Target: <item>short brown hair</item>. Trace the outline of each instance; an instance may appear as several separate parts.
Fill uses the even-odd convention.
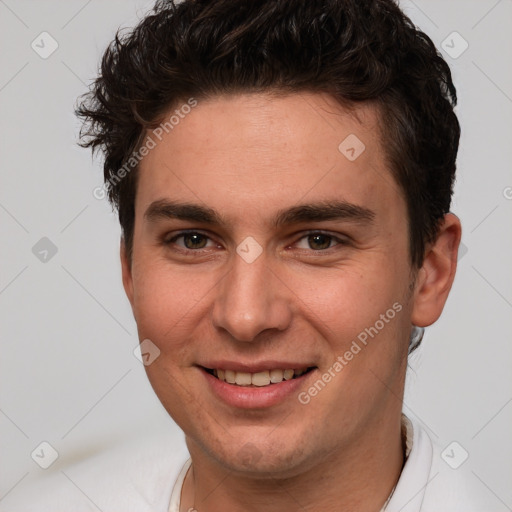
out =
[[[81,136],[81,145],[103,150],[105,183],[110,201],[117,208],[129,258],[132,250],[135,215],[134,206],[137,182],[137,168],[120,180],[112,179],[142,142],[147,129],[156,125],[171,107],[189,98],[206,99],[216,95],[249,92],[326,92],[345,106],[372,101],[380,110],[382,138],[391,172],[402,190],[407,204],[411,263],[418,268],[422,264],[426,245],[435,240],[440,220],[450,207],[460,129],[453,107],[456,103],[456,93],[449,68],[429,37],[415,27],[393,0],[185,0],[180,3],[159,0],[150,14],[131,31],[118,33],[103,56],[100,74],[77,108],[77,113],[84,121]]]

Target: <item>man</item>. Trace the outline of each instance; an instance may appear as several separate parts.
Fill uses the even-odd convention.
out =
[[[190,458],[184,466],[168,459],[154,480],[141,472],[138,491],[119,497],[115,487],[107,489],[109,510],[139,510],[150,486],[162,511],[428,511],[442,512],[484,510],[457,473],[440,470],[437,453],[424,430],[401,414],[408,355],[420,343],[422,329],[439,319],[454,279],[461,228],[459,220],[449,212],[460,128],[453,110],[457,98],[448,67],[427,36],[415,28],[392,0],[260,1],[235,0],[187,1],[176,5],[162,1],[131,33],[116,38],[103,57],[100,75],[77,111],[85,122],[83,144],[104,151],[105,191],[120,213],[123,283],[147,354],[158,354],[146,367],[149,380],[165,409],[185,433]]]

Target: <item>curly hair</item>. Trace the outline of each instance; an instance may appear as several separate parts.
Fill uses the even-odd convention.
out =
[[[159,0],[149,14],[132,30],[119,31],[103,55],[100,73],[77,107],[77,115],[83,119],[80,145],[103,151],[105,187],[112,205],[117,208],[129,259],[132,251],[137,179],[137,168],[119,178],[118,171],[141,145],[148,129],[158,125],[171,108],[194,97],[199,100],[227,94],[262,92],[289,94],[300,92],[328,93],[343,106],[354,106],[363,102],[372,102],[379,109],[381,137],[390,171],[404,194],[407,206],[411,265],[420,267],[428,244],[435,240],[441,218],[449,211],[454,181],[460,128],[454,109],[457,99],[449,67],[426,34],[419,31],[393,0],[187,0],[180,2]]]

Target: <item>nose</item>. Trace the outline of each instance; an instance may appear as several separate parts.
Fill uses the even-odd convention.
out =
[[[213,308],[213,321],[214,327],[227,331],[236,340],[243,342],[257,341],[259,333],[268,330],[284,331],[291,322],[292,313],[290,307],[289,290],[280,279],[276,269],[271,269],[263,254],[255,261],[248,263],[235,254],[230,271],[218,285]]]

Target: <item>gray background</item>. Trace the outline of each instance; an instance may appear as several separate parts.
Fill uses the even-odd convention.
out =
[[[122,289],[118,256],[119,226],[107,202],[93,198],[92,190],[101,184],[101,162],[76,145],[78,126],[72,107],[96,73],[99,57],[119,26],[133,26],[154,2],[140,1],[54,1],[0,0],[0,78],[1,230],[0,309],[1,313],[0,422],[1,441],[0,498],[22,492],[27,483],[120,441],[166,431],[182,438],[149,387],[143,367],[132,353],[138,342],[131,311]],[[460,98],[458,112],[463,129],[453,210],[463,220],[463,242],[457,278],[442,319],[427,331],[422,349],[411,357],[404,411],[424,423],[435,441],[445,447],[455,440],[470,456],[456,471],[467,471],[476,485],[487,489],[491,511],[512,510],[512,444],[510,437],[512,422],[511,356],[512,352],[512,235],[512,129],[512,0],[442,1],[401,2],[406,12],[435,42],[451,65]],[[43,440],[49,442],[60,456],[48,470],[41,469],[30,456]],[[40,42],[43,30],[58,42],[58,49],[45,60],[31,48],[32,41]],[[38,242],[47,236],[58,250],[41,261],[46,242]],[[451,33],[456,30],[470,46],[459,57],[452,57],[463,48],[461,39]],[[45,39],[44,50],[51,48],[51,40]]]

